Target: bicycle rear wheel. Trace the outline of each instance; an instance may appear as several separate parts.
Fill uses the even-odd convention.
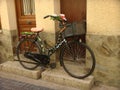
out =
[[[60,59],[63,67],[64,69],[70,76],[81,79],[87,77],[92,74],[93,70],[94,72],[95,64],[95,57],[93,51],[85,44],[78,41],[72,41],[74,42],[69,42],[67,46],[66,44],[66,46],[62,48]]]
[[[17,57],[20,63],[23,67],[27,69],[32,70],[38,67],[39,65],[39,63],[31,59],[25,57],[25,55],[26,53],[39,54],[41,53],[41,49],[38,45],[34,39],[30,39],[26,38],[27,39],[24,39],[21,41],[20,42],[18,45],[17,50]]]

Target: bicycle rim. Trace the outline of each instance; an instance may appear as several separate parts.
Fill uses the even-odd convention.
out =
[[[24,55],[27,51],[28,52],[35,54],[40,54],[40,48],[39,47],[33,39],[25,39],[21,41],[17,48],[17,56],[20,63],[23,67],[27,69],[32,70],[38,67],[39,65],[40,64],[30,59],[25,57]]]
[[[63,48],[61,56],[61,59],[63,67],[68,74],[73,77],[81,79],[89,76],[94,71],[95,65],[95,57],[92,51],[86,44],[82,43],[75,41],[77,42],[72,42],[68,43],[68,46]]]

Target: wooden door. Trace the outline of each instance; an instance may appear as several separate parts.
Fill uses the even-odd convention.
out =
[[[61,0],[61,13],[65,14],[68,21],[68,22],[72,23],[73,22],[79,22],[86,21],[86,0]],[[82,35],[76,36],[74,37],[79,39],[80,37],[82,41],[85,42],[85,34]]]
[[[81,22],[86,21],[86,0],[61,0],[61,13],[65,14],[66,18],[67,18],[68,22],[72,23],[75,22]],[[68,37],[67,38],[68,42],[70,40],[80,40],[85,43],[86,43],[86,37],[85,39],[86,34],[84,33],[85,34],[80,34],[79,36],[79,34],[74,36]],[[83,48],[78,48],[80,49],[82,49],[83,52],[80,54],[85,55],[83,57],[87,56],[86,55],[86,51],[85,48],[81,47]],[[78,51],[76,47],[74,47],[74,52],[75,50]],[[85,31],[86,33],[86,29],[85,27]],[[70,57],[65,57],[68,58]]]
[[[36,27],[35,14],[35,2],[34,1],[36,0],[15,0],[16,8],[17,19],[18,31],[19,37],[21,34],[21,32],[31,31],[29,30],[33,27]]]
[[[64,13],[66,16],[69,22],[80,21],[87,19],[86,18],[86,0],[61,0],[61,13]]]

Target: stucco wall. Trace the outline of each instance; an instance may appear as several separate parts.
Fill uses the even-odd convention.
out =
[[[114,35],[118,34],[116,35],[120,35],[120,0],[87,0],[87,33],[97,34],[101,35],[100,34],[108,35],[112,34],[111,35],[115,34]]]
[[[14,0],[0,0],[0,5],[1,19],[2,29],[2,33],[0,33],[0,56],[3,61],[13,60],[13,52],[14,52],[17,40],[17,27],[16,18],[15,9],[15,5]]]
[[[93,50],[95,54],[96,58],[96,66],[94,74],[95,78],[95,80],[108,85],[120,87],[119,84],[120,86],[120,0],[87,0],[87,43]]]
[[[47,42],[48,46],[50,46],[50,47],[54,45],[55,45],[55,40],[56,42],[55,38],[56,40],[55,36],[56,37],[55,35],[56,31],[55,32],[56,27],[56,23],[53,21],[49,19],[51,18],[43,19],[44,16],[54,14],[59,14],[60,12],[60,0],[35,0],[35,8],[36,12],[35,10],[36,16],[36,24],[38,25],[36,25],[39,29],[39,27],[43,27],[44,29],[44,31],[40,34],[41,38]],[[52,55],[52,61],[54,58],[54,60],[56,59],[56,55],[54,55],[56,54]]]
[[[2,28],[5,29],[9,30],[13,30],[17,29],[16,21],[16,17],[15,10],[14,0],[2,0],[0,1],[0,5],[1,9],[0,12],[3,12],[1,14],[1,18]]]

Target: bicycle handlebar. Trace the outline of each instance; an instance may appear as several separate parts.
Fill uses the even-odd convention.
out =
[[[51,15],[47,15],[43,18],[45,19],[49,17],[54,18],[58,17],[57,16]]]
[[[48,15],[43,18],[45,19],[49,17],[51,16],[49,15]]]
[[[64,14],[56,15],[57,14],[53,15],[47,15],[43,18],[45,19],[49,17],[50,17],[54,20],[56,20],[62,22],[67,22],[67,20]]]
[[[64,14],[59,14],[61,15],[47,15],[43,18],[45,19],[49,17],[53,18],[52,19],[52,20],[56,20],[60,22],[62,26],[62,29],[59,31],[62,32],[67,28],[65,27],[69,27],[70,25],[71,24],[67,24],[67,19],[66,19]]]

